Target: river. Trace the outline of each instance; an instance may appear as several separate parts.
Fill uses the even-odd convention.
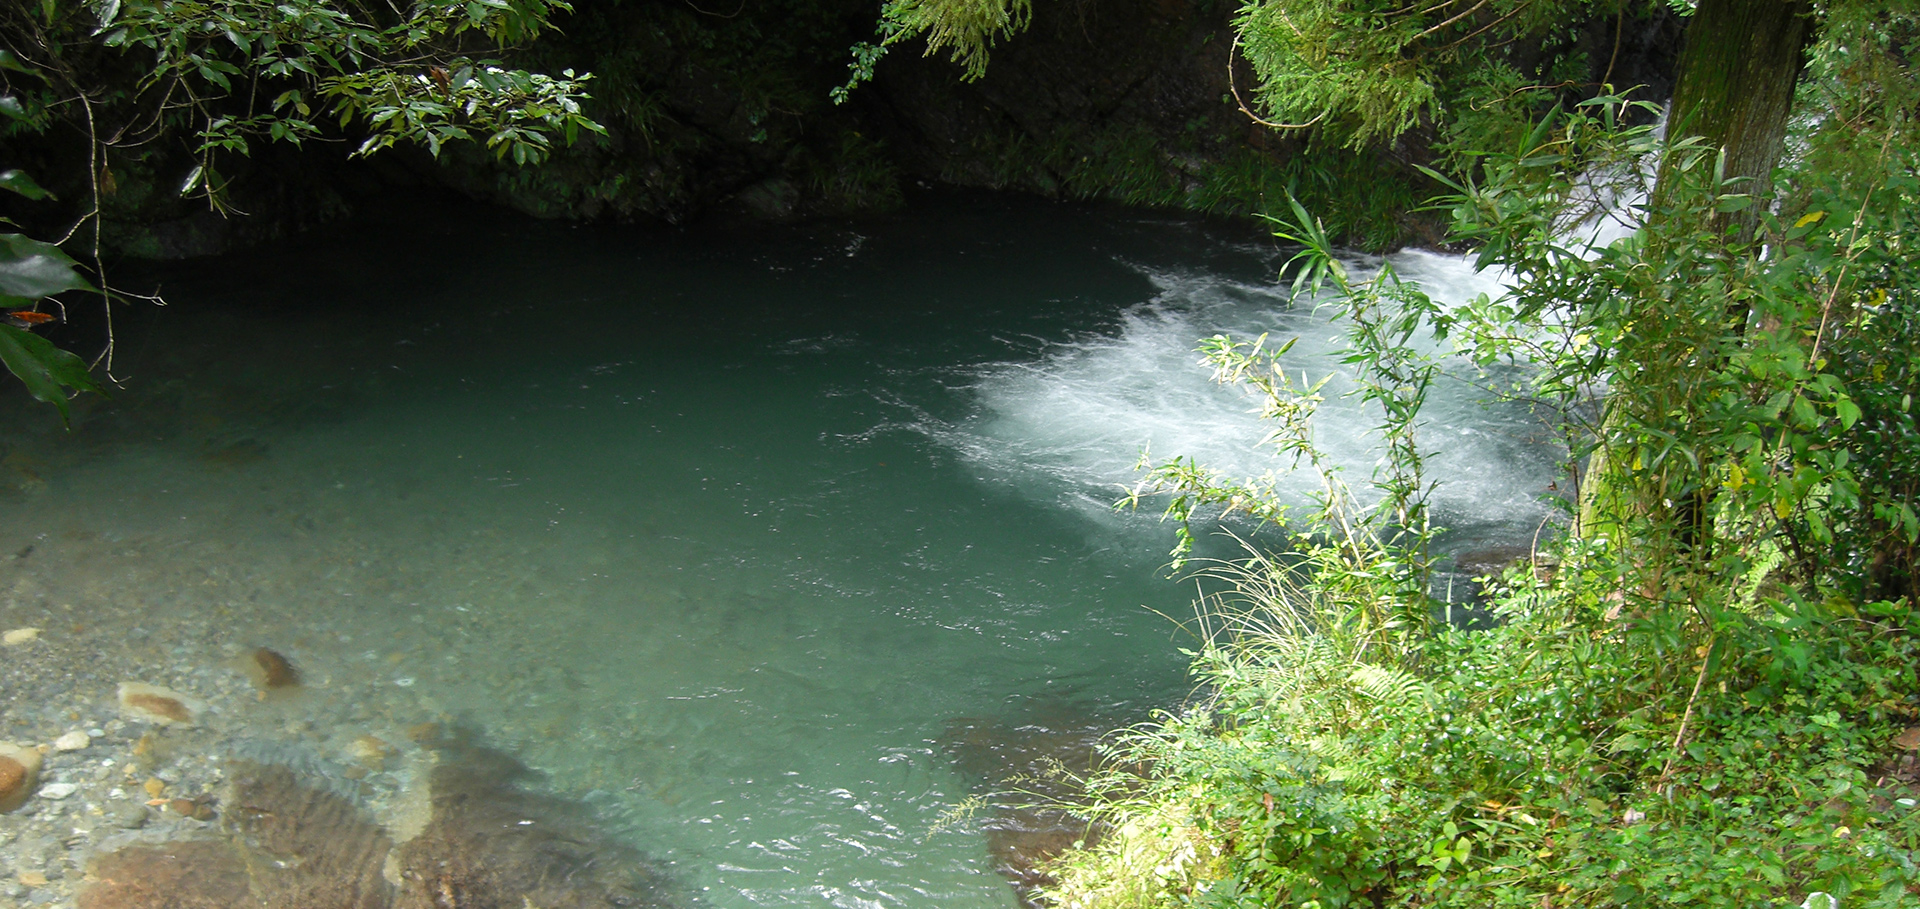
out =
[[[8,388],[9,442],[0,515],[10,553],[0,624],[130,640],[110,674],[171,685],[230,708],[213,727],[229,738],[291,736],[328,755],[364,733],[399,743],[417,722],[458,723],[542,773],[539,789],[589,805],[606,829],[647,854],[703,906],[1002,907],[1014,903],[965,800],[988,784],[955,756],[971,729],[1105,728],[1141,720],[1188,697],[1180,628],[1195,589],[1165,573],[1171,530],[1152,516],[1111,510],[1144,447],[1245,473],[1265,467],[1244,393],[1212,384],[1192,348],[1215,331],[1300,337],[1299,366],[1332,370],[1339,330],[1311,306],[1289,307],[1275,276],[1288,254],[1254,228],[1129,210],[972,195],[926,195],[900,214],[855,221],[690,232],[539,222],[452,203],[409,206],[252,252],[120,275],[159,283],[169,305],[121,308],[115,369],[127,385],[111,402],[81,401],[73,434]],[[1546,519],[1554,449],[1523,410],[1484,407],[1470,382],[1443,380],[1427,430],[1439,457],[1437,513],[1456,549],[1527,542]],[[305,705],[250,707],[229,664],[256,645],[287,653],[308,679]],[[1395,263],[1438,296],[1454,300],[1495,286],[1454,257],[1411,251]],[[1320,430],[1362,485],[1373,461],[1358,408],[1335,401]]]

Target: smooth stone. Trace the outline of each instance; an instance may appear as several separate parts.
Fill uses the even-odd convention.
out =
[[[0,642],[7,646],[15,646],[35,640],[43,630],[37,627],[28,627],[9,630],[0,635]]]
[[[205,705],[197,700],[170,689],[138,682],[122,682],[118,688],[117,699],[123,715],[130,719],[160,725],[193,725],[197,714],[204,712]]]
[[[6,742],[0,742],[0,812],[10,811],[24,803],[37,781],[42,759],[39,749],[23,747]]]
[[[79,786],[72,783],[51,783],[40,788],[39,793],[43,798],[54,800],[65,799],[78,791]]]
[[[58,737],[53,743],[53,749],[63,752],[81,750],[90,746],[91,738],[87,732],[79,730],[72,730]]]

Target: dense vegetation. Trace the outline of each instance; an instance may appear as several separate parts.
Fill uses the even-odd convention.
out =
[[[1281,231],[1304,244],[1302,292],[1325,280],[1348,313],[1358,392],[1381,404],[1384,466],[1371,480],[1376,505],[1364,507],[1313,448],[1310,418],[1318,387],[1301,387],[1265,347],[1218,337],[1204,347],[1222,377],[1262,391],[1280,449],[1294,469],[1322,469],[1327,495],[1295,528],[1295,552],[1220,567],[1233,592],[1200,605],[1195,669],[1211,693],[1205,701],[1118,740],[1125,763],[1154,769],[1102,779],[1112,837],[1063,863],[1057,899],[1072,906],[1609,905],[1911,905],[1920,900],[1916,776],[1916,487],[1920,435],[1913,409],[1918,280],[1911,251],[1920,178],[1914,131],[1920,88],[1911,67],[1920,25],[1905,7],[1862,3],[1708,3],[1695,10],[1667,136],[1631,124],[1630,103],[1605,95],[1539,113],[1501,145],[1462,144],[1443,204],[1484,265],[1509,269],[1514,290],[1461,309],[1441,308],[1391,274],[1347,275],[1304,210]],[[1525,377],[1509,389],[1557,415],[1580,491],[1568,504],[1570,532],[1492,584],[1493,627],[1469,632],[1440,621],[1431,595],[1419,406],[1441,363],[1414,354],[1408,342],[1432,333],[1481,366],[1520,365]],[[1404,128],[1407,108],[1312,91],[1303,73],[1331,64],[1293,43],[1270,62],[1270,106],[1349,120],[1356,135]],[[1268,482],[1219,477],[1188,461],[1160,466],[1139,493],[1167,492],[1182,520],[1210,506],[1282,520]],[[1358,21],[1364,3],[1249,3],[1241,22]],[[1631,202],[1632,235],[1595,249],[1580,241],[1592,208]],[[1478,121],[1460,136],[1498,134]]]

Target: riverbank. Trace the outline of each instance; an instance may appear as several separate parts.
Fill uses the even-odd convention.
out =
[[[1255,571],[1232,593],[1204,603],[1199,621],[1214,630],[1194,665],[1205,699],[1114,741],[1112,756],[1148,773],[1113,772],[1095,782],[1106,841],[1056,863],[1049,904],[1076,909],[1141,909],[1168,906],[1390,905],[1455,906],[1697,905],[1912,906],[1920,893],[1914,857],[1920,846],[1920,699],[1914,676],[1920,614],[1905,602],[1870,604],[1820,623],[1760,606],[1745,625],[1710,634],[1654,627],[1602,594],[1617,569],[1602,550],[1572,550],[1548,574],[1516,569],[1496,588],[1494,629],[1447,631],[1413,640],[1367,634],[1312,585]]]

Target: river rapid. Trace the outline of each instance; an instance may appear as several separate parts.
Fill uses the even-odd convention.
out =
[[[1181,629],[1195,586],[1166,576],[1172,530],[1153,515],[1112,510],[1144,449],[1250,475],[1271,466],[1244,392],[1212,384],[1193,347],[1212,333],[1302,338],[1292,356],[1309,374],[1336,370],[1340,329],[1312,305],[1290,305],[1276,274],[1289,254],[1254,228],[1129,210],[981,196],[928,195],[891,217],[693,233],[538,222],[452,203],[405,207],[257,251],[118,276],[159,283],[169,305],[120,308],[114,369],[126,384],[111,401],[79,400],[73,433],[10,387],[0,413],[9,429],[0,482],[0,627],[44,627],[42,645],[72,664],[64,688],[11,677],[4,737],[37,741],[111,717],[112,682],[135,678],[189,692],[209,703],[207,750],[268,739],[337,762],[367,735],[409,752],[378,768],[365,795],[376,814],[418,774],[407,731],[428,723],[461,726],[539,772],[530,787],[587,805],[605,831],[646,855],[700,906],[1009,907],[1016,896],[996,870],[972,797],[992,788],[993,739],[1114,728],[1178,706],[1189,696]],[[1546,522],[1557,453],[1537,421],[1459,379],[1442,379],[1428,416],[1440,521],[1454,550],[1527,544]],[[100,749],[57,774],[102,784],[48,810],[55,821],[144,795]],[[234,662],[261,645],[288,655],[306,678],[302,699],[257,704]],[[1336,399],[1318,422],[1322,440],[1362,486],[1375,459],[1361,409]],[[1498,289],[1456,257],[1410,251],[1394,263],[1443,300]]]

